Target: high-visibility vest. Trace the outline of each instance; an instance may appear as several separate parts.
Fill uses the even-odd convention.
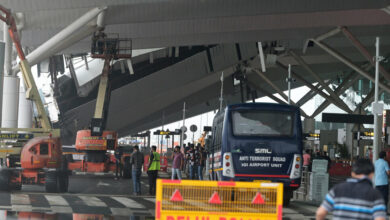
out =
[[[153,160],[148,170],[152,171],[153,170],[160,170],[160,157],[159,153],[155,152],[153,152]],[[150,163],[150,159],[149,157],[149,161]]]

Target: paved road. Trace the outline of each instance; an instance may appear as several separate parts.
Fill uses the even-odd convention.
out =
[[[61,194],[55,194],[45,193],[43,187],[35,186],[24,186],[21,191],[7,192],[0,192],[0,210],[7,210],[7,216],[13,216],[16,218],[20,211],[28,212],[55,213],[55,219],[74,219],[71,213],[94,214],[98,214],[116,219],[128,219],[130,215],[136,219],[153,219],[154,213],[155,201],[154,197],[144,195],[142,196],[132,196],[131,184],[131,180],[114,180],[112,176],[79,176],[73,175],[70,180],[70,186],[69,193]],[[314,219],[315,212],[317,207],[301,202],[292,202],[290,206],[283,209],[283,219]],[[146,193],[148,185],[146,175],[141,179],[142,191]]]

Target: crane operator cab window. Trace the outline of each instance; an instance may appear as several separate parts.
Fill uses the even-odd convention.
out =
[[[41,143],[40,146],[40,155],[48,155],[49,151],[49,148],[48,143]]]
[[[35,146],[30,149],[30,150],[33,154],[37,154],[37,150],[36,146]]]

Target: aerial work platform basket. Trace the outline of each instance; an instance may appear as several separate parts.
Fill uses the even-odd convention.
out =
[[[131,39],[127,38],[119,38],[119,34],[112,34],[114,33],[107,34],[101,31],[94,33],[92,38],[91,53],[91,58],[98,58],[105,59],[110,56],[113,59],[130,59],[132,54],[132,43]]]
[[[216,219],[221,220],[239,220],[282,219],[283,193],[283,184],[278,183],[244,182],[199,181],[185,180],[162,180],[157,180],[156,205],[156,219],[163,220],[212,220]]]

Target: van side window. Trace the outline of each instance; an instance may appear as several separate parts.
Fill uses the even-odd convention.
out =
[[[47,143],[44,143],[40,144],[40,155],[48,155],[48,144]]]
[[[213,152],[218,152],[221,150],[222,146],[222,132],[224,119],[223,115],[216,116],[213,123],[213,135],[212,133],[213,140],[211,150],[215,151]]]

